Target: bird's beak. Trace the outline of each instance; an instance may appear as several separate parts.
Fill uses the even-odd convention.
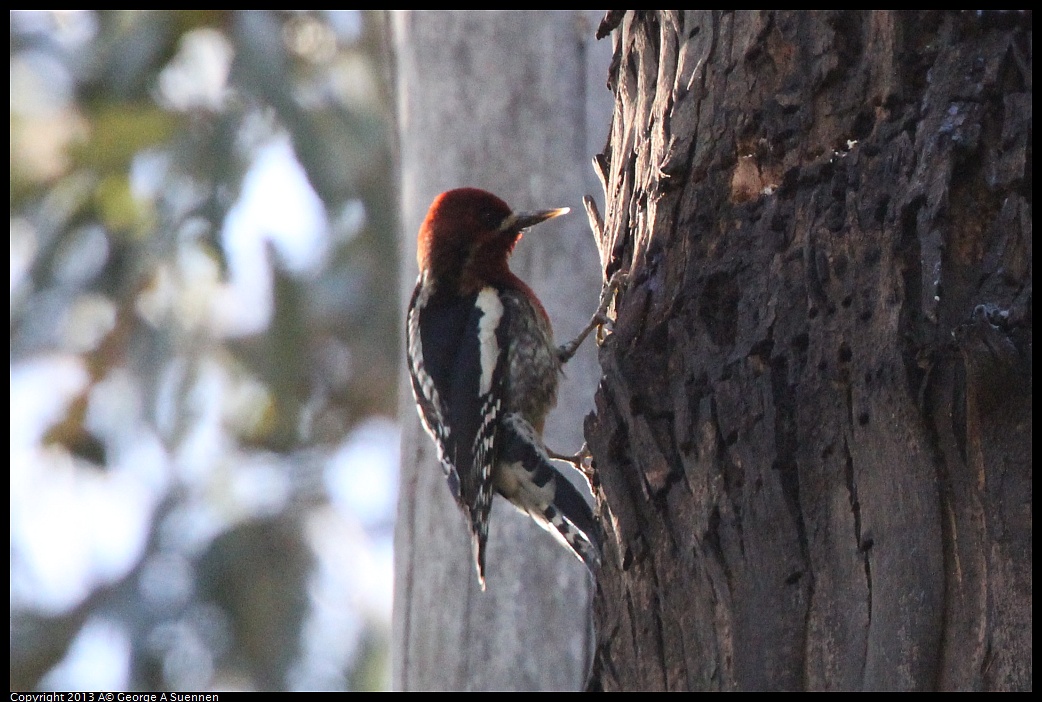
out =
[[[504,232],[518,232],[533,226],[539,223],[565,214],[571,210],[567,207],[554,209],[530,212],[512,213],[505,218],[499,227],[499,231]]]

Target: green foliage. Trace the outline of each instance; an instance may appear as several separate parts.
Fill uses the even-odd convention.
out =
[[[11,18],[11,383],[25,375],[35,382],[23,395],[13,386],[12,404],[38,395],[51,398],[55,407],[23,436],[12,430],[12,595],[12,690],[76,683],[65,671],[47,676],[88,621],[114,622],[130,645],[124,684],[131,688],[346,687],[351,679],[380,685],[373,661],[387,665],[370,642],[386,640],[387,622],[367,614],[348,636],[358,637],[354,650],[372,660],[341,660],[338,674],[309,678],[305,623],[316,616],[309,581],[322,556],[307,535],[315,510],[329,509],[323,483],[329,457],[363,418],[396,413],[397,349],[395,210],[386,90],[380,84],[381,16],[350,12],[196,11],[14,11]],[[141,514],[139,544],[120,567],[83,566],[83,592],[50,602],[41,599],[48,576],[33,566],[36,547],[19,519],[53,508],[61,475],[106,491],[133,485]],[[319,205],[319,222],[299,232],[261,223],[248,240],[235,239],[232,224],[265,153],[294,157]],[[256,552],[266,580],[245,585],[234,561]],[[181,575],[159,578],[155,593],[143,585],[165,568]],[[314,245],[303,255],[294,247],[310,235]],[[38,482],[45,494],[18,492]],[[267,596],[262,608],[241,598]],[[71,530],[57,515],[54,530]],[[285,208],[299,207],[288,190]]]

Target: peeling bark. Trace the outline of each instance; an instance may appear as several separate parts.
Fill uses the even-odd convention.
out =
[[[595,601],[594,689],[901,689],[1031,689],[1031,16],[1016,12],[631,12],[610,17],[615,55],[609,81],[617,100],[607,148],[596,160],[607,197],[601,244],[605,275],[628,270],[613,332],[601,349],[603,376],[585,432],[599,471],[596,494],[608,536],[606,558]]]

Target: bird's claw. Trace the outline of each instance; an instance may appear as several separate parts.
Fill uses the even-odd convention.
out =
[[[546,450],[551,459],[571,464],[577,470],[582,474],[591,485],[591,490],[594,480],[595,474],[594,457],[587,443],[585,441],[579,451],[573,455],[560,454],[549,449]]]
[[[598,310],[594,317],[596,321],[597,333],[596,342],[601,346],[613,330],[615,316],[609,315],[609,311],[615,302],[617,294],[626,286],[629,280],[629,274],[618,269],[602,288]]]

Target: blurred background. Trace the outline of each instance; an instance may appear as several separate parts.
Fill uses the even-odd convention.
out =
[[[398,464],[397,387],[399,351],[395,183],[383,17],[359,12],[103,11],[10,11],[11,257],[11,690],[385,689],[388,685],[388,639],[392,585],[391,544]]]

